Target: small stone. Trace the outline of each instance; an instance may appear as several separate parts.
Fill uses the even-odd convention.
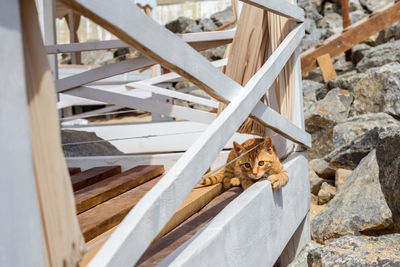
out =
[[[313,170],[309,170],[309,176],[310,188],[310,192],[315,195],[318,195],[318,193],[320,190],[321,186],[324,181],[324,179],[320,178]]]
[[[336,170],[335,181],[335,185],[338,192],[341,188],[343,184],[346,180],[352,173],[352,170],[342,169],[340,168]]]
[[[333,186],[332,186],[326,182],[323,182],[320,190],[318,193],[318,204],[321,205],[328,203],[336,194],[336,188]]]

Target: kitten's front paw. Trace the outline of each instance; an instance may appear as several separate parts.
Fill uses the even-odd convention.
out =
[[[233,187],[240,186],[241,183],[239,178],[232,178],[230,181],[230,185]]]
[[[273,190],[277,190],[281,188],[287,184],[288,180],[288,176],[286,175],[278,174],[280,175],[272,175],[268,177],[268,179],[271,183]]]

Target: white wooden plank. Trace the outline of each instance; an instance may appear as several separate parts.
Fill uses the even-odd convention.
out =
[[[139,82],[136,82],[133,87],[132,84],[126,87],[142,89],[156,94],[166,96],[191,102],[206,106],[212,107],[214,108],[218,108],[219,104],[219,102],[187,94],[176,91],[170,90],[155,86]]]
[[[64,127],[66,129],[81,131],[93,132],[102,139],[107,140],[119,150],[124,153],[147,153],[170,152],[186,151],[200,136],[207,128],[207,124],[185,121],[174,121],[172,122],[146,123],[108,125]],[[227,149],[232,148],[232,142],[235,141],[241,143],[249,139],[254,137],[253,135],[241,134],[236,133],[223,148]]]
[[[247,84],[244,90],[240,90],[236,97],[230,103],[210,125],[207,129],[179,160],[163,178],[160,183],[154,186],[145,196],[130,212],[88,266],[131,266],[138,260],[145,249],[168,221],[187,195],[205,172],[224,145],[236,131],[265,93],[265,88],[269,88],[300,41],[305,27],[301,25],[287,37],[262,67]],[[134,245],[135,250],[131,251]]]
[[[200,232],[160,263],[160,266],[273,266],[288,242],[306,215],[309,209],[310,198],[308,177],[307,156],[303,154],[297,154],[284,164],[289,174],[289,183],[279,191],[273,192],[268,180],[258,182],[245,191],[229,204]]]
[[[107,40],[105,41],[93,41],[81,43],[62,44],[54,45],[49,45],[45,46],[46,52],[47,54],[66,53],[85,51],[101,50],[110,49],[124,48],[129,46],[128,44],[120,40]],[[190,45],[195,46],[204,45],[208,43],[220,41],[231,42],[235,33],[235,29],[225,31],[205,32],[198,33],[176,34]]]
[[[46,266],[42,226],[35,180],[31,148],[29,114],[27,102],[23,44],[19,1],[6,0],[0,2],[0,34],[2,59],[0,63],[0,150],[2,154],[0,164],[1,171],[0,186],[0,202],[2,206],[0,210],[0,266]]]
[[[113,105],[111,106],[106,106],[106,107],[90,111],[81,113],[76,115],[71,116],[62,118],[61,121],[68,121],[77,119],[82,118],[86,118],[103,114],[111,112],[116,111],[123,108],[123,107]]]
[[[216,115],[212,113],[170,104],[158,102],[148,99],[139,98],[131,95],[130,92],[120,92],[110,91],[88,87],[82,87],[74,89],[65,92],[72,95],[104,102],[108,104],[112,104],[125,107],[163,114],[169,117],[176,117],[182,119],[205,123],[209,123],[215,119]]]
[[[304,10],[299,7],[296,5],[292,4],[285,0],[240,0],[248,4],[250,4],[277,14],[298,22],[303,22],[304,20]]]
[[[61,79],[56,81],[57,92],[60,93],[64,92],[72,88],[84,85],[92,82],[110,77],[116,75],[137,70],[141,68],[153,65],[154,63],[153,61],[143,56],[137,57],[139,58],[129,59],[124,61],[106,65],[90,70],[81,73],[76,75]]]
[[[174,72],[170,72],[170,73],[165,74],[155,77],[150,78],[142,81],[141,82],[146,84],[153,85],[166,82],[174,82],[183,80],[181,76]],[[226,65],[228,61],[228,57],[224,59],[217,60],[210,63],[216,68],[226,66]],[[130,83],[126,85],[135,87],[135,83]]]
[[[124,171],[139,165],[164,165],[165,170],[169,171],[172,167],[179,159],[183,155],[183,151],[178,153],[170,153],[152,154],[132,155],[110,156],[81,157],[72,157],[66,158],[67,163],[68,167],[79,167],[83,171],[94,167],[103,166],[113,166],[117,165],[121,166],[122,171]],[[223,165],[226,161],[229,151],[221,151],[218,155],[214,162],[211,164],[211,168],[213,169]]]

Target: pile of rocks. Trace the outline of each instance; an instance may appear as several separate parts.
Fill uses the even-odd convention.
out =
[[[311,235],[313,242],[306,246],[299,257],[293,262],[291,266],[396,266],[400,263],[400,218],[400,72],[400,24],[398,23],[353,48],[352,61],[347,63],[343,56],[334,60],[334,66],[339,76],[326,84],[322,83],[320,72],[316,70],[303,77],[304,108],[306,129],[312,136],[312,147],[309,151],[309,175],[313,206],[319,211],[311,220]],[[314,2],[305,0],[300,2],[306,12],[306,18],[311,28],[303,42],[304,50],[337,31],[341,31],[341,20],[339,4],[328,6],[325,12],[325,17],[319,16]],[[352,19],[361,18],[393,1],[349,0]],[[321,39],[310,40],[321,33]]]

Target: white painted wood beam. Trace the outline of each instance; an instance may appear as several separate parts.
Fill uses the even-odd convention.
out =
[[[0,65],[0,146],[1,156],[0,167],[1,171],[0,186],[0,201],[1,205],[0,212],[0,266],[14,266],[18,267],[27,266],[46,266],[46,256],[40,209],[34,171],[31,146],[30,123],[26,86],[23,41],[19,1],[6,0],[0,2],[0,34],[2,59]]]
[[[269,88],[295,49],[299,44],[305,27],[301,25],[292,31],[263,66],[252,78],[247,84],[244,90],[238,90],[238,94],[211,124],[207,129],[177,162],[158,184],[154,186],[130,212],[88,266],[133,266],[149,244],[169,220],[185,198],[206,171],[226,143],[249,115],[253,108],[265,93],[265,88]]]
[[[155,101],[148,99],[144,99],[132,96],[129,92],[117,92],[94,88],[88,87],[82,87],[74,89],[65,92],[71,95],[95,100],[110,104],[136,109],[163,114],[169,117],[176,117],[182,119],[204,123],[210,123],[216,118],[216,114],[199,110],[184,107]]]
[[[265,180],[256,183],[245,191],[230,203],[206,226],[161,262],[158,266],[273,266],[288,242],[309,211],[310,203],[307,156],[303,154],[296,153],[284,165],[290,177],[288,184],[277,192],[272,191],[269,181]]]
[[[128,44],[120,40],[108,40],[104,41],[94,41],[79,43],[62,44],[54,45],[45,45],[46,53],[48,54],[67,53],[83,51],[89,51],[121,48],[130,47]],[[235,29],[224,31],[207,32],[195,33],[179,34],[176,35],[181,38],[190,45],[198,49],[195,50],[204,50],[198,48],[201,46],[207,46],[207,48],[213,48],[212,44],[229,43],[231,42],[235,33]]]
[[[102,66],[71,76],[58,80],[56,80],[56,84],[57,92],[61,93],[73,88],[87,84],[92,82],[110,77],[120,74],[137,70],[141,68],[150,66],[155,64],[154,61],[149,59],[144,56],[140,56],[140,57]]]
[[[285,0],[240,0],[248,4],[253,5],[258,7],[269,11],[285,17],[289,19],[293,20],[297,22],[303,22],[304,20],[304,10],[296,5],[292,4]]]
[[[127,85],[127,87],[132,88],[136,88],[148,91],[153,93],[156,94],[187,101],[214,108],[218,108],[219,104],[219,102],[218,102],[200,97],[195,96],[183,93],[176,91],[170,90],[163,88],[151,85],[148,85],[140,82],[136,82],[134,86],[131,86]]]

